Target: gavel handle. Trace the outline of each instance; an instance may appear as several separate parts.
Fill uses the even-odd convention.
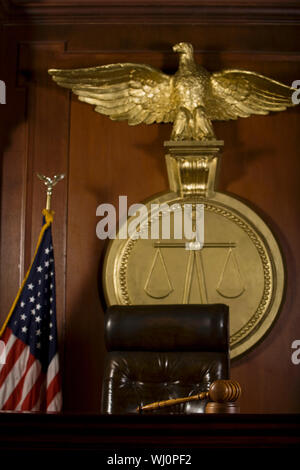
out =
[[[208,397],[208,392],[201,392],[200,394],[194,395],[187,397],[178,398],[155,402],[147,405],[141,406],[138,407],[136,411],[149,411],[174,405],[179,404],[186,402],[203,400]]]
[[[239,397],[241,393],[241,388],[239,383],[235,381],[229,380],[217,380],[212,383],[208,392],[202,392],[198,394],[186,397],[161,401],[142,406],[140,406],[135,410],[139,412],[154,410],[187,402],[209,399],[212,401],[223,403],[236,401]]]

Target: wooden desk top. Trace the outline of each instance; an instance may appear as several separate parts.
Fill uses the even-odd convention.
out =
[[[203,415],[127,415],[117,416],[86,414],[39,414],[0,412],[0,454],[19,451],[23,454],[30,452],[47,452],[52,454],[64,452],[74,455],[89,453],[102,454],[116,452],[137,452],[145,453],[153,450],[175,452],[183,451],[187,453],[201,449],[250,448],[295,448],[300,446],[300,414],[267,414]]]

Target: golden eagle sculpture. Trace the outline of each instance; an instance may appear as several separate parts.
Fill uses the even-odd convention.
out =
[[[170,76],[148,65],[131,63],[123,63],[68,70],[50,69],[49,73],[60,86],[70,88],[83,101],[95,106],[95,111],[108,116],[113,120],[127,120],[129,125],[160,123],[173,123],[171,140],[202,140],[215,138],[211,122],[215,120],[228,120],[258,114],[264,115],[272,111],[281,111],[293,105],[292,94],[295,90],[288,86],[254,72],[234,69],[211,73],[201,66],[195,63],[192,44],[182,42],[173,46],[173,50],[179,54],[179,67],[177,72]]]

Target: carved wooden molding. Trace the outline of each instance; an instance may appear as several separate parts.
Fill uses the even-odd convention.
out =
[[[33,0],[29,1],[23,0],[0,0],[0,19],[5,22],[13,23],[24,22],[33,22],[56,23],[60,22],[75,23],[87,23],[91,21],[99,23],[139,23],[144,22],[156,24],[162,23],[225,24],[229,23],[274,24],[300,24],[300,6],[298,1],[270,0],[205,0],[201,1],[197,0],[151,0],[90,0],[86,1],[72,0]]]

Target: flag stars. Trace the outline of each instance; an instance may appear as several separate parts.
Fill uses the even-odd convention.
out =
[[[33,296],[31,297],[30,297],[29,301],[32,303],[34,303],[35,299],[35,297]]]
[[[44,265],[45,263],[45,267],[49,267],[49,263],[50,265],[49,261],[45,261]]]
[[[35,319],[36,322],[39,323],[40,323],[41,319],[40,315],[39,317],[38,315]]]
[[[53,340],[53,336],[51,335],[49,335],[49,340],[52,341]]]
[[[48,248],[45,249],[45,254],[49,254],[50,253],[50,249]]]
[[[32,308],[31,313],[33,316],[36,314],[36,310],[34,309],[33,310]]]
[[[38,266],[37,269],[38,272],[42,272],[43,269],[42,266]]]
[[[21,318],[24,322],[25,321],[27,317],[24,313],[23,315],[22,313]]]
[[[36,336],[40,336],[41,334],[41,330],[39,329],[37,330],[36,331]]]
[[[20,304],[20,306],[22,309],[25,305],[25,302],[22,301]]]
[[[25,326],[23,327],[22,328],[22,333],[26,333],[27,331],[27,327]]]
[[[27,285],[29,286],[27,286],[29,290],[33,290],[34,286],[31,282],[30,284]]]
[[[41,348],[41,344],[39,341],[36,345],[37,349],[40,349]]]
[[[41,309],[41,305],[39,304],[36,305],[36,310],[40,310]]]

